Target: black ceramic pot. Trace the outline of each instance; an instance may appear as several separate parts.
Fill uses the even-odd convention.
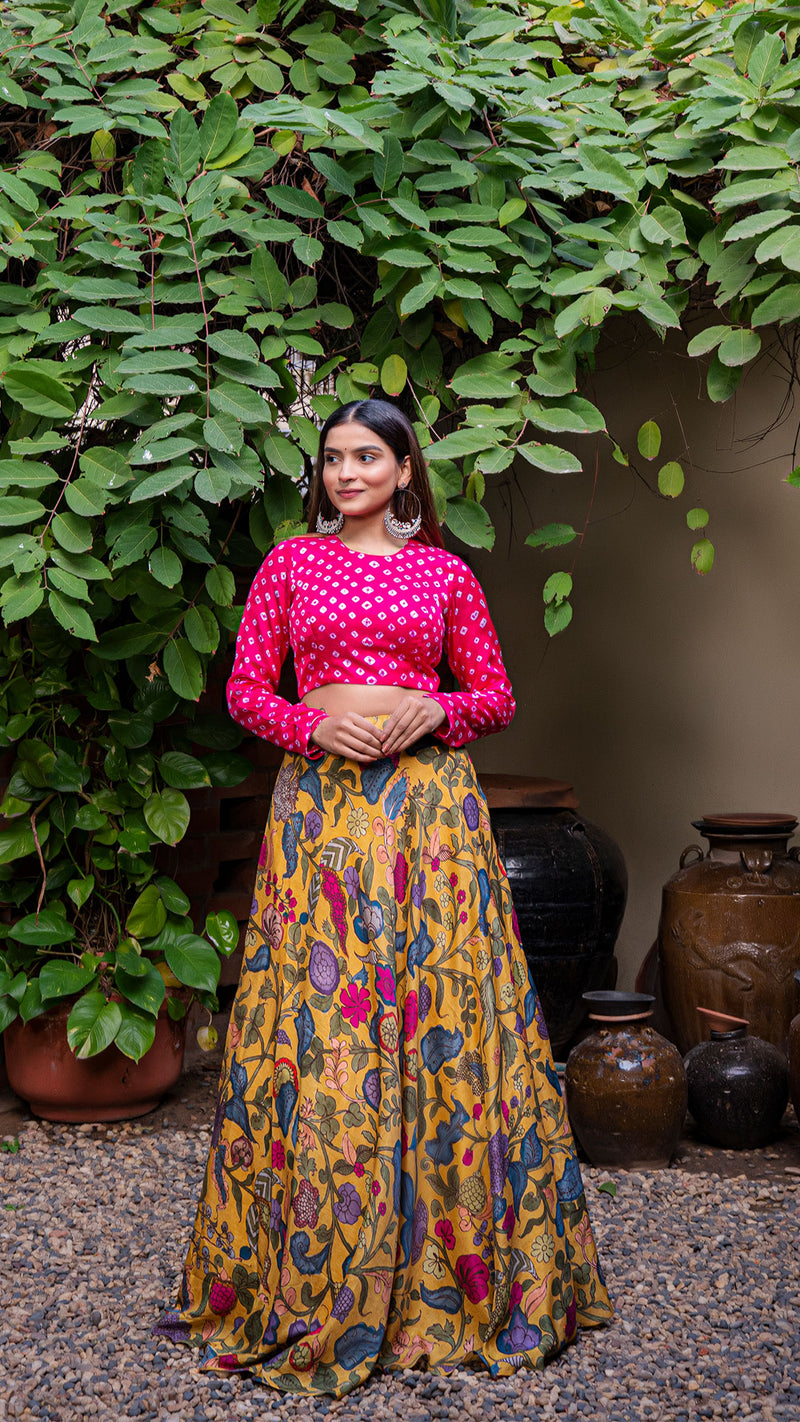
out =
[[[573,1037],[586,1014],[581,994],[592,989],[613,988],[616,980],[615,944],[625,906],[628,878],[621,850],[607,833],[568,808],[504,808],[493,806],[491,810],[492,830],[510,882],[523,947],[541,1003],[556,1056]]]
[[[573,1048],[567,1060],[565,1078],[567,1108],[574,1134],[593,1165],[615,1168],[655,1168],[667,1166],[678,1144],[686,1110],[686,1076],[679,1050],[648,1025],[654,998],[648,994],[596,991],[583,994],[596,1030]]]
[[[745,1025],[727,1031],[712,1031],[710,1040],[696,1045],[685,1057],[689,1109],[703,1138],[713,1144],[732,1149],[756,1148],[766,1144],[776,1135],[788,1101],[788,1070],[785,1055],[772,1044],[747,1033]]]

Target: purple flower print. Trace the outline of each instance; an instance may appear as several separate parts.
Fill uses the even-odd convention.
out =
[[[351,866],[344,868],[343,877],[346,890],[349,896],[357,899],[359,887],[359,880],[357,871]]]
[[[534,1325],[530,1323],[520,1307],[514,1307],[508,1326],[497,1335],[497,1345],[500,1351],[505,1354],[519,1355],[537,1348],[541,1340],[541,1331]]]
[[[478,803],[475,796],[470,792],[465,798],[463,804],[464,815],[468,828],[473,832],[477,829],[479,822],[479,810]]]
[[[413,904],[417,909],[421,908],[426,888],[426,875],[424,870],[419,876],[412,886],[411,891],[411,899]]]
[[[280,1202],[276,1200],[272,1200],[270,1206],[270,1229],[280,1230],[282,1222],[282,1214]]]
[[[339,1321],[343,1321],[347,1318],[355,1303],[355,1296],[352,1290],[346,1284],[339,1290],[331,1312],[333,1317]]]
[[[306,837],[312,840],[317,839],[322,830],[323,824],[322,817],[316,809],[312,809],[307,812],[305,819],[305,831]]]
[[[361,1212],[361,1201],[358,1192],[350,1182],[346,1181],[339,1187],[337,1200],[334,1202],[333,1209],[341,1224],[352,1225],[359,1219]]]
[[[507,1174],[508,1137],[499,1129],[490,1139],[488,1149],[491,1192],[497,1195],[503,1192]]]
[[[428,1209],[425,1201],[421,1196],[417,1201],[415,1209],[412,1230],[411,1255],[411,1264],[417,1263],[421,1255],[428,1227],[429,1217]]]

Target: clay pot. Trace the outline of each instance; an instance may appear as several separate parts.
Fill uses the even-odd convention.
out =
[[[791,1099],[797,1116],[800,1122],[800,1011],[791,1021],[789,1033],[788,1048],[789,1079]],[[800,971],[793,975],[800,998]]]
[[[9,1082],[13,1090],[29,1104],[32,1113],[47,1120],[89,1123],[134,1118],[155,1109],[164,1094],[177,1082],[182,1070],[188,1017],[173,1022],[164,1005],[157,1020],[154,1044],[137,1064],[112,1045],[98,1055],[79,1061],[67,1043],[66,1024],[73,1002],[60,1003],[27,1024],[17,1017],[4,1031]]]
[[[709,841],[709,854],[694,844],[681,855],[680,868],[664,887],[659,934],[660,979],[664,1002],[679,1047],[684,1054],[704,1039],[704,1029],[697,1015],[698,1004],[712,1000],[721,1012],[749,1021],[753,1034],[785,1050],[794,1001],[793,973],[800,968],[800,866],[797,847],[786,849],[798,820],[782,815],[710,816],[694,824]]]
[[[599,1167],[656,1168],[667,1166],[677,1147],[686,1111],[686,1075],[678,1049],[648,1025],[654,998],[646,993],[587,992],[583,1002],[590,1007],[589,1018],[600,1026],[573,1049],[567,1060],[565,1078],[568,1113],[576,1138],[591,1162]]]
[[[689,1109],[704,1140],[729,1149],[748,1149],[766,1145],[777,1133],[788,1101],[788,1075],[786,1057],[776,1046],[748,1033],[747,1024],[725,1025],[724,1014],[719,1014],[719,1029],[712,1028],[709,1040],[696,1045],[685,1058]]]
[[[581,994],[590,989],[613,988],[616,981],[615,944],[625,906],[628,878],[622,853],[608,834],[576,813],[577,803],[571,785],[526,777],[488,775],[480,778],[489,806],[493,834],[510,882],[522,946],[539,996],[555,1054],[569,1043],[586,1014]]]

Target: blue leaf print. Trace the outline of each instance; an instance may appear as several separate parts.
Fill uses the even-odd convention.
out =
[[[292,1081],[286,1081],[280,1088],[275,1099],[277,1113],[282,1132],[285,1136],[288,1132],[296,1102],[298,1098],[298,1093]]]
[[[547,1060],[545,1060],[545,1069],[548,1080],[560,1097],[562,1094],[561,1083],[556,1070],[552,1064]]]
[[[563,1172],[556,1182],[558,1198],[566,1202],[570,1202],[579,1198],[583,1192],[583,1186],[580,1168],[576,1158],[572,1156],[568,1156],[565,1162]]]
[[[402,1144],[399,1138],[395,1142],[392,1159],[392,1192],[394,1213],[397,1214],[400,1206],[400,1190],[401,1174]]]
[[[286,868],[283,877],[288,878],[296,873],[298,861],[298,852],[297,835],[291,819],[284,822],[281,839],[282,850],[286,861]]]
[[[389,791],[384,798],[383,807],[388,820],[394,820],[399,814],[405,802],[408,790],[408,777],[404,774]]]
[[[227,1202],[228,1193],[223,1170],[225,1147],[223,1147],[214,1152],[214,1162],[213,1167],[215,1179],[223,1207]]]
[[[235,1096],[226,1103],[225,1110],[225,1118],[233,1121],[249,1139],[253,1139],[247,1108],[243,1100]]]
[[[486,910],[491,898],[491,892],[489,880],[487,872],[485,868],[481,867],[478,872],[479,898],[479,926],[482,933],[488,933],[488,922],[486,914]]]
[[[421,967],[434,947],[434,941],[425,926],[421,924],[417,935],[413,941],[407,955],[407,963],[410,968]]]
[[[522,1161],[512,1161],[508,1168],[508,1177],[511,1187],[515,1214],[519,1217],[522,1199],[528,1179],[528,1173]]]
[[[395,768],[393,762],[390,758],[384,758],[364,767],[361,773],[361,784],[362,792],[368,804],[376,805]]]
[[[449,1030],[438,1024],[430,1029],[421,1040],[421,1053],[426,1070],[437,1073],[443,1064],[460,1053],[464,1045],[464,1038],[460,1029]]]
[[[539,1166],[543,1159],[543,1146],[538,1136],[535,1122],[528,1130],[523,1140],[520,1153],[523,1164],[529,1169]]]
[[[271,960],[271,945],[266,940],[259,947],[255,954],[250,958],[246,960],[246,967],[252,971],[265,971],[270,968]]]
[[[377,1357],[384,1337],[385,1329],[381,1327],[372,1327],[363,1323],[355,1325],[336,1341],[334,1348],[335,1361],[340,1366],[352,1370],[368,1358]]]
[[[298,1042],[298,1055],[297,1059],[299,1064],[309,1047],[314,1036],[315,1031],[314,1020],[308,1004],[304,1002],[295,1018],[295,1026]]]
[[[402,1170],[400,1184],[400,1212],[403,1220],[399,1233],[399,1240],[403,1263],[406,1267],[410,1261],[414,1218],[415,1194],[413,1181],[409,1172]]]
[[[436,1140],[425,1145],[426,1154],[438,1165],[445,1166],[450,1164],[453,1159],[453,1147],[461,1138],[463,1134],[462,1128],[469,1115],[464,1106],[459,1101],[449,1121],[440,1122],[436,1131]]]
[[[451,1286],[445,1286],[437,1288],[429,1288],[421,1283],[420,1294],[423,1302],[439,1310],[452,1314],[456,1314],[460,1312],[462,1305],[462,1297],[459,1290]]]
[[[230,1068],[230,1079],[231,1085],[234,1095],[243,1098],[245,1092],[248,1084],[247,1072],[245,1066],[235,1058],[232,1058]]]
[[[530,1027],[534,1020],[536,1014],[537,1000],[537,995],[535,989],[531,986],[527,992],[524,1001],[524,1018],[526,1027]]]
[[[324,1267],[330,1251],[330,1243],[313,1256],[308,1254],[310,1240],[307,1231],[301,1231],[291,1237],[290,1244],[290,1251],[293,1262],[300,1273],[306,1275],[319,1273]]]
[[[320,775],[316,767],[312,764],[307,767],[299,777],[299,787],[310,795],[318,810],[324,815],[324,805]]]

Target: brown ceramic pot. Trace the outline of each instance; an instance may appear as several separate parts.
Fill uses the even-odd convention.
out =
[[[112,1045],[97,1055],[80,1061],[69,1048],[65,1027],[73,1001],[63,1003],[25,1024],[17,1017],[4,1032],[9,1083],[35,1114],[47,1120],[89,1123],[135,1118],[156,1108],[165,1092],[175,1085],[182,1070],[188,1017],[173,1022],[164,1006],[158,1016],[153,1046],[137,1064]]]
[[[709,1000],[723,1013],[748,1020],[752,1034],[785,1050],[794,1001],[793,973],[800,968],[800,849],[787,847],[798,820],[786,815],[709,816],[694,824],[709,841],[708,854],[695,844],[681,855],[680,868],[664,887],[659,934],[659,962],[664,1003],[682,1054],[703,1040],[704,1031],[696,1008]]]
[[[789,1079],[791,1099],[799,1122],[800,1120],[800,1012],[792,1020],[789,1031],[788,1048]],[[800,997],[800,970],[794,974],[798,995]]]
[[[583,995],[597,1029],[574,1048],[567,1059],[565,1079],[567,1106],[575,1136],[591,1162],[599,1167],[656,1168],[667,1166],[678,1144],[687,1106],[686,1077],[681,1056],[674,1046],[647,1024],[654,998],[645,994],[598,992]]]

